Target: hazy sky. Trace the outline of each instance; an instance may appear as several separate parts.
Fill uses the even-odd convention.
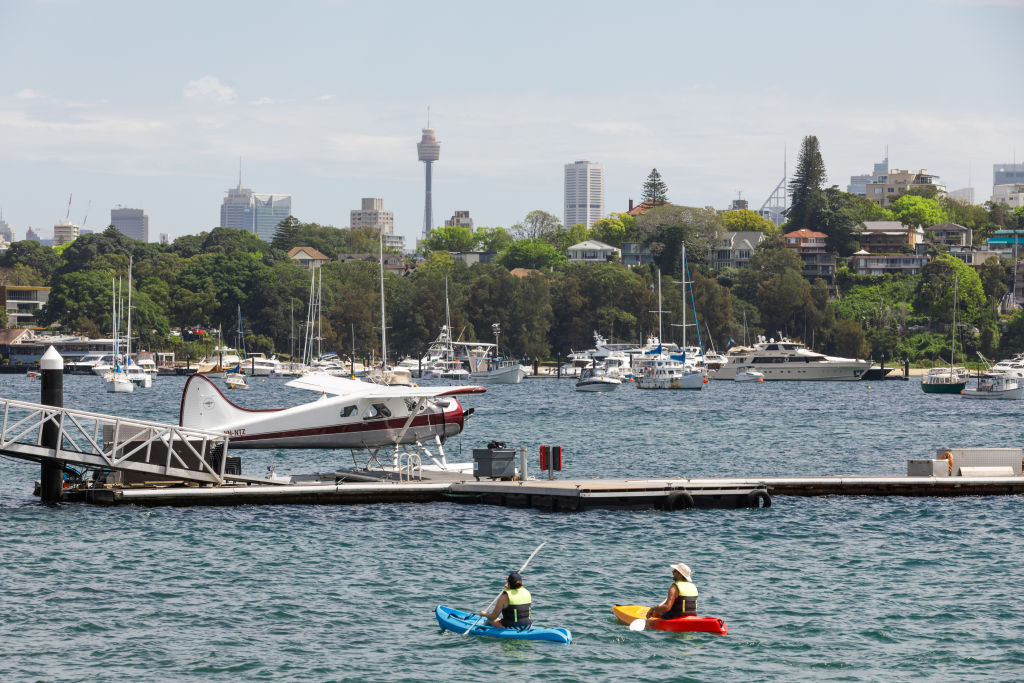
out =
[[[429,104],[442,155],[434,167],[434,224],[439,225],[457,209],[469,210],[477,225],[511,225],[535,208],[562,216],[563,165],[579,158],[602,162],[606,173],[606,211],[623,211],[653,166],[663,174],[673,203],[724,208],[740,192],[757,209],[782,177],[784,148],[792,166],[803,135],[818,135],[830,183],[845,189],[851,174],[869,172],[888,144],[890,166],[936,172],[950,190],[967,186],[970,175],[979,202],[991,194],[992,164],[1024,159],[1024,0],[904,0],[845,2],[558,2],[347,2],[147,2],[112,0],[0,0],[0,207],[20,240],[30,224],[48,238],[74,193],[69,219],[94,230],[105,228],[115,204],[148,210],[151,241],[215,228],[224,192],[237,184],[239,157],[243,157],[242,184],[257,192],[292,194],[298,220],[345,227],[362,197],[381,197],[396,216],[396,229],[412,245],[423,227],[423,168],[415,152]]]

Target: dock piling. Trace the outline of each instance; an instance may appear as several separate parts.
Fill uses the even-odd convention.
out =
[[[40,403],[49,406],[63,408],[63,357],[51,345],[41,358]],[[63,462],[46,459],[41,462],[40,479],[40,496],[43,503],[55,503],[60,501],[62,488]],[[41,428],[41,446],[59,449],[60,425],[47,421]]]

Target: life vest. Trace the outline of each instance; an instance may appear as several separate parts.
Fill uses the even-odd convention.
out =
[[[526,628],[532,624],[531,616],[532,596],[527,589],[522,587],[515,589],[504,589],[508,599],[508,605],[503,608],[501,622],[505,627],[516,628]]]
[[[668,611],[662,614],[660,618],[674,618],[686,615],[697,615],[697,604],[698,590],[694,583],[687,581],[676,581],[674,584],[677,590],[678,595],[675,601]]]

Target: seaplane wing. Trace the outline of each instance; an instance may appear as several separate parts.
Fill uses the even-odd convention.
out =
[[[429,441],[437,437],[443,440],[461,432],[466,418],[474,409],[465,409],[453,395],[481,393],[486,389],[476,386],[427,387],[389,387],[328,376],[296,379],[288,384],[320,392],[322,397],[309,403],[287,408],[252,410],[234,404],[206,377],[197,374],[189,377],[182,394],[179,425],[222,432],[230,438],[230,448],[367,448]]]
[[[287,382],[286,386],[312,391],[318,393],[339,396],[359,396],[385,398],[415,398],[485,393],[486,389],[480,386],[466,385],[431,387],[412,387],[383,385],[324,374],[310,374]]]

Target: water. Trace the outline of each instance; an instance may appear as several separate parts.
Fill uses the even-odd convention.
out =
[[[1020,539],[1020,497],[914,498],[776,498],[769,510],[601,511],[566,514],[441,503],[328,507],[143,508],[41,507],[30,493],[39,468],[3,459],[0,481],[0,611],[0,676],[4,680],[466,680],[479,677],[560,680],[1008,680],[1024,678],[1024,612],[1018,607],[1024,560]],[[576,394],[569,381],[529,380],[520,386],[499,386],[467,402],[477,409],[463,438],[448,442],[452,458],[492,439],[530,446],[534,464],[541,442],[565,447],[565,476],[904,474],[908,457],[926,457],[945,446],[1019,446],[1022,402],[967,401],[955,396],[923,395],[916,382],[712,384],[704,392],[644,392],[628,386],[609,394]],[[517,569],[541,540],[548,543],[525,572],[538,623],[572,628],[573,645],[495,641],[438,632],[432,609],[438,603],[478,611],[494,598],[508,570]],[[729,636],[629,631],[610,614],[612,604],[662,601],[670,581],[669,563],[689,563],[701,593],[700,611],[727,621]],[[66,377],[66,406],[175,422],[184,379],[159,377],[152,390],[122,396],[102,393],[98,377]],[[322,470],[346,463],[345,456],[316,451],[242,452],[244,472],[257,476],[271,463],[281,472]],[[251,408],[310,399],[310,395],[268,379],[247,392],[230,395]],[[3,396],[38,401],[38,382],[19,376],[0,376]]]

